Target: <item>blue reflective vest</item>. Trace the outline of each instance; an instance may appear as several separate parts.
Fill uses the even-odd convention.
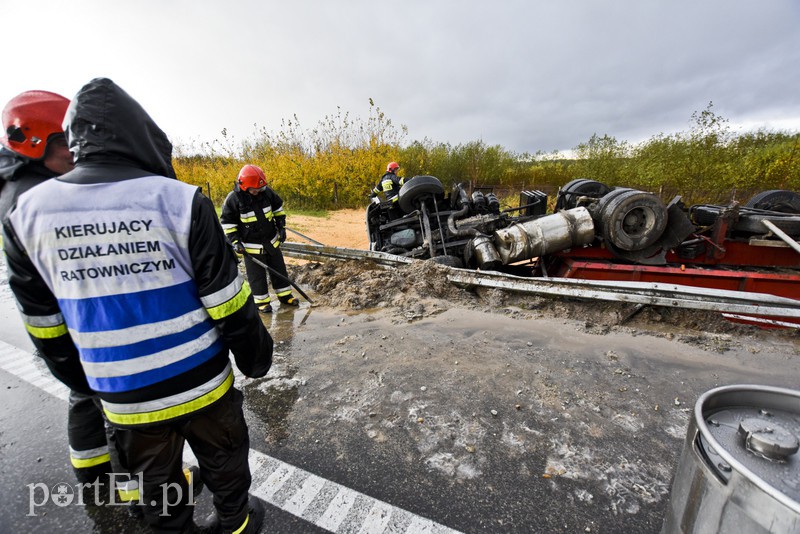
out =
[[[80,185],[51,179],[21,197],[10,219],[21,244],[31,254],[30,259],[57,300],[61,313],[50,317],[22,317],[32,336],[43,337],[63,335],[67,329],[78,350],[90,387],[100,393],[117,394],[145,388],[183,375],[224,353],[226,363],[219,362],[212,376],[163,398],[152,398],[132,403],[103,403],[110,420],[123,424],[140,424],[170,419],[209,405],[230,389],[233,379],[226,349],[209,312],[216,305],[248,298],[249,289],[240,277],[211,296],[201,298],[195,283],[188,249],[192,200],[198,188],[166,177],[151,176],[123,181]]]

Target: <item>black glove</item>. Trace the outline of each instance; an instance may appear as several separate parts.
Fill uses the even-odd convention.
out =
[[[243,255],[245,253],[245,249],[241,242],[237,241],[235,241],[232,246],[235,253],[239,255]]]
[[[285,242],[287,238],[286,229],[282,227],[278,229],[279,235],[279,240],[281,243]]]

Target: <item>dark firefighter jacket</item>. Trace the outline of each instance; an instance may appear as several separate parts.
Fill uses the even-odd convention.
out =
[[[273,342],[257,315],[248,286],[238,272],[237,262],[220,229],[212,203],[196,188],[174,179],[169,140],[136,101],[108,79],[94,79],[78,92],[67,113],[67,140],[76,160],[75,170],[47,181],[22,195],[3,227],[10,286],[17,299],[24,323],[35,345],[57,378],[75,391],[98,394],[109,421],[122,426],[150,424],[173,420],[210,406],[232,388],[233,378],[228,351],[233,353],[237,366],[246,376],[263,377],[271,365]]]
[[[261,193],[255,196],[241,190],[237,182],[233,190],[229,193],[224,202],[220,218],[223,229],[230,243],[241,242],[247,252],[251,254],[264,254],[266,246],[279,247],[280,243],[278,230],[285,227],[285,212],[283,208],[283,201],[277,193],[268,187]]]
[[[380,179],[373,189],[373,193],[377,194],[383,192],[387,201],[396,202],[399,200],[399,192],[404,182],[404,178],[400,177],[393,173],[387,171]]]
[[[6,216],[16,201],[20,194],[56,175],[56,173],[46,168],[41,161],[31,161],[11,151],[4,147],[0,146],[0,222]]]

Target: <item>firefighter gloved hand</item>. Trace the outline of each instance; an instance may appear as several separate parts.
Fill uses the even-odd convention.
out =
[[[235,253],[239,255],[243,255],[245,253],[245,249],[241,242],[237,241],[233,243],[233,249]]]
[[[282,243],[286,241],[287,237],[286,229],[282,227],[278,229],[279,235],[279,241]]]

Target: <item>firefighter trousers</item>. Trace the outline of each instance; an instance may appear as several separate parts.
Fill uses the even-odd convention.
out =
[[[118,482],[122,479],[121,475],[128,472],[122,464],[114,445],[115,438],[114,429],[105,419],[99,400],[94,396],[82,394],[74,391],[70,391],[68,406],[68,423],[67,428],[71,462],[78,481],[82,483],[91,483],[99,477],[107,473],[116,473]]]
[[[213,494],[213,500],[223,531],[234,531],[243,525],[248,516],[248,492],[252,480],[248,463],[249,445],[248,430],[242,410],[243,394],[233,387],[229,392],[208,408],[174,422],[142,427],[116,428],[118,450],[135,477],[142,473],[143,486],[141,494],[145,519],[155,532],[182,532],[191,529],[194,508],[187,481],[182,469],[183,445],[188,442],[199,463],[201,480]]]
[[[284,300],[292,295],[292,288],[289,282],[288,273],[282,252],[278,248],[274,248],[270,243],[265,243],[265,254],[252,255],[255,259],[267,265],[281,276],[276,276],[263,267],[259,265],[248,255],[244,256],[244,263],[247,276],[256,305],[266,304],[270,302],[268,283],[270,279],[274,291],[279,300]]]

